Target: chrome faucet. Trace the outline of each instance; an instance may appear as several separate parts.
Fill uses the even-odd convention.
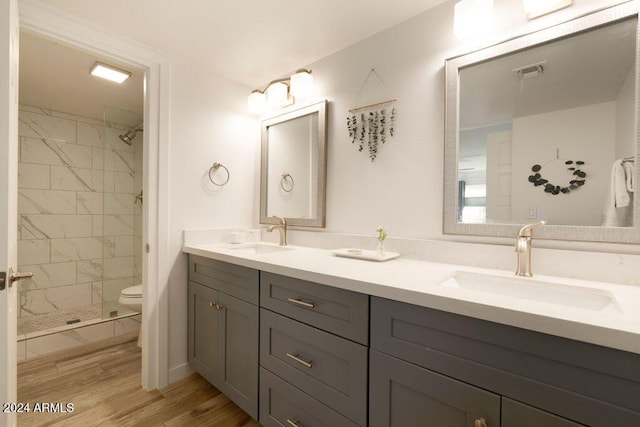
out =
[[[517,268],[515,274],[519,276],[527,276],[529,277],[533,275],[531,269],[531,242],[533,235],[533,229],[539,226],[546,224],[546,221],[540,221],[538,222],[526,225],[520,228],[517,234],[517,238],[515,247],[515,251],[517,254]]]
[[[287,224],[285,219],[281,217],[274,217],[277,218],[280,222],[280,224],[271,226],[266,230],[271,233],[274,229],[278,229],[280,233],[280,239],[279,246],[286,246],[287,244]]]

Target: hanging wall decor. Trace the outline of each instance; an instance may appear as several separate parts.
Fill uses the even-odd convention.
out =
[[[365,80],[356,95],[353,108],[349,110],[349,114],[347,117],[347,126],[350,140],[352,144],[358,144],[358,150],[363,151],[366,143],[370,160],[374,161],[377,155],[379,143],[385,144],[388,137],[394,137],[396,112],[395,104],[396,100],[392,98],[386,86],[378,74],[375,69],[371,69]],[[383,101],[361,106],[357,106],[357,102],[364,88],[367,84],[372,76],[376,77],[384,88],[389,99]]]
[[[585,184],[587,174],[581,169],[585,164],[585,162],[581,160],[565,160],[564,162],[569,173],[569,178],[573,178],[566,183],[560,183],[563,185],[557,185],[557,183],[552,183],[542,175],[542,166],[539,164],[534,164],[531,168],[533,174],[529,175],[528,180],[530,182],[536,187],[543,186],[544,192],[554,195],[562,194],[566,194],[581,187]],[[559,150],[557,150],[556,158],[547,163],[553,162],[559,160],[564,160],[559,158]]]

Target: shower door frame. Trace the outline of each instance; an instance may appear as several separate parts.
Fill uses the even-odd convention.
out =
[[[112,58],[120,62],[145,70],[144,111],[145,131],[143,137],[143,190],[146,198],[143,211],[143,283],[145,296],[143,304],[143,323],[146,329],[142,349],[142,386],[147,390],[162,388],[168,384],[168,305],[167,290],[169,271],[167,267],[168,249],[164,242],[168,242],[168,164],[170,85],[170,60],[155,51],[113,36],[81,22],[74,17],[61,15],[55,8],[22,0],[19,5],[20,28],[46,38],[61,42],[76,48]]]

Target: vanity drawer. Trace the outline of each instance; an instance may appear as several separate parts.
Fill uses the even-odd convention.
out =
[[[295,425],[310,427],[357,427],[358,425],[317,400],[311,397],[263,368],[260,368],[260,413],[259,422],[266,427],[291,427]]]
[[[359,424],[364,425],[366,421],[367,399],[367,348],[361,345],[314,328],[261,308],[260,353],[260,365],[296,387]]]
[[[583,424],[594,426],[640,425],[640,361],[640,355],[514,327],[381,298],[371,297],[371,348],[426,368]]]
[[[355,292],[265,272],[261,272],[260,281],[260,298],[261,306],[316,327],[366,345],[368,344],[368,330],[369,296]]]
[[[189,280],[193,281],[236,297],[253,304],[258,305],[259,295],[259,271],[249,268],[211,259],[193,255],[189,255]]]

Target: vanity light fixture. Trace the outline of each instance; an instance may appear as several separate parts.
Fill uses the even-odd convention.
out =
[[[116,83],[121,84],[125,81],[130,78],[132,74],[129,72],[100,62],[96,62],[90,70],[90,74],[94,76],[102,78]]]
[[[463,39],[484,34],[489,31],[493,18],[493,0],[462,0],[454,5],[454,33],[458,39]]]
[[[257,89],[252,91],[248,97],[248,112],[254,114],[261,114],[268,108],[273,108],[282,107],[293,104],[295,101],[294,97],[298,99],[304,99],[310,97],[313,91],[313,77],[310,70],[303,69],[299,69],[291,77],[274,80],[269,83],[263,90]]]
[[[569,6],[573,4],[573,0],[523,0],[524,10],[527,15],[527,19],[531,20],[539,17],[556,11]]]

